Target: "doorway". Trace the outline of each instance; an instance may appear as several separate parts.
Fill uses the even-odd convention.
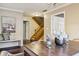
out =
[[[30,25],[29,21],[23,21],[23,43],[25,44],[28,39],[29,41],[29,31],[30,29],[29,25]]]
[[[55,35],[59,33],[60,33],[64,34],[65,32],[65,19],[64,12],[60,12],[60,13],[55,14],[52,16],[51,23],[51,34]]]

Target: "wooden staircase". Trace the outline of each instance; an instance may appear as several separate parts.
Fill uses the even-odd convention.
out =
[[[35,32],[32,36],[30,40],[31,42],[36,41],[37,41],[42,37],[44,36],[44,17],[38,17],[34,16],[36,17],[32,17],[35,22],[39,25]]]

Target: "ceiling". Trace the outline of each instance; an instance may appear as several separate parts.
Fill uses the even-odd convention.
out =
[[[0,7],[2,7],[10,9],[17,10],[23,12],[27,15],[31,15],[35,12],[39,12],[42,13],[42,12],[47,10],[48,11],[58,6],[64,4],[62,3],[56,3],[55,7],[54,4],[55,3],[0,3]]]

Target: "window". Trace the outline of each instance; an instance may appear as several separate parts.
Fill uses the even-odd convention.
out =
[[[62,33],[60,32],[64,33],[64,13],[60,14],[58,14],[53,16],[52,19],[52,29],[54,34],[57,34],[58,32]]]

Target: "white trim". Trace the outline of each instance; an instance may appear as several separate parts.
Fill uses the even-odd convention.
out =
[[[23,13],[24,11],[13,9],[2,7],[0,7],[0,9],[5,10],[13,11],[16,12]]]
[[[52,22],[53,16],[51,14],[51,37],[52,35]]]
[[[61,11],[63,12],[54,13],[56,14],[51,15],[51,37],[53,33],[52,29],[53,31],[52,24],[52,17],[53,19],[54,15],[57,15],[63,13],[64,13],[64,32],[65,30],[65,11]]]
[[[64,4],[51,10],[44,13],[45,14],[53,11],[61,8],[72,4],[73,3],[66,3],[68,4]]]
[[[65,11],[60,11],[62,12],[57,12],[54,14],[50,16],[54,16],[60,14],[65,13]]]

